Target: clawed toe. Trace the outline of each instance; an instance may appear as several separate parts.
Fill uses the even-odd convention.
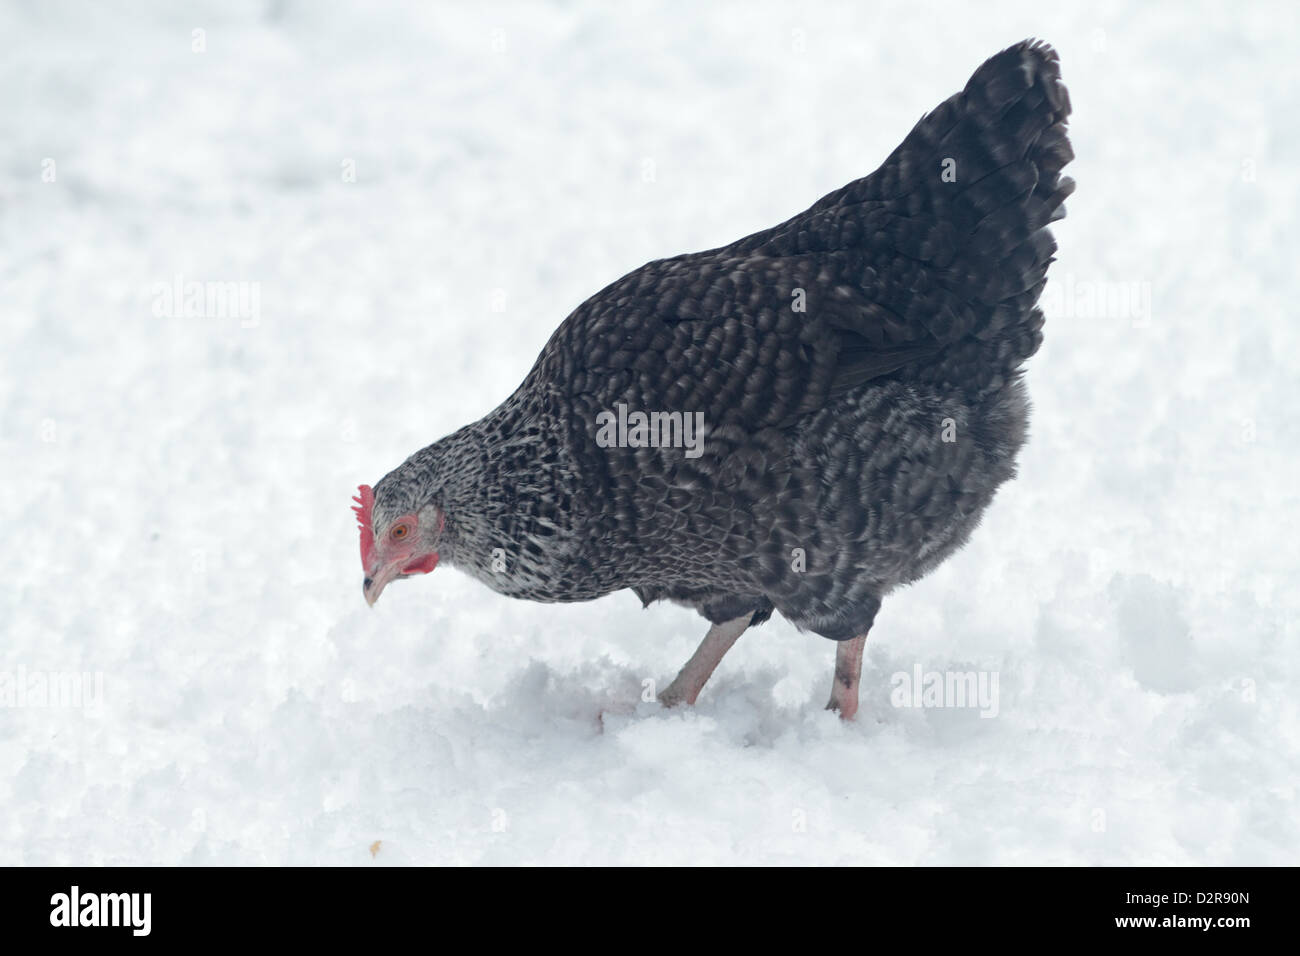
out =
[[[831,711],[837,712],[842,720],[847,721],[854,721],[858,709],[858,702],[856,698],[850,699],[837,699],[833,695],[825,709]]]
[[[680,692],[675,690],[671,686],[657,697],[658,702],[665,708],[674,708],[683,705],[691,705],[693,702],[686,699],[685,695]]]

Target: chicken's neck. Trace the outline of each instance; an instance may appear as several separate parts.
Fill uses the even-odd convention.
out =
[[[412,463],[424,475],[422,480],[445,515],[445,525],[439,549],[442,559],[471,573],[498,590],[513,593],[521,576],[534,577],[545,569],[531,567],[539,561],[536,542],[544,540],[550,553],[571,535],[572,514],[560,491],[566,484],[562,456],[556,453],[557,427],[517,394],[488,416],[457,431],[414,456]]]

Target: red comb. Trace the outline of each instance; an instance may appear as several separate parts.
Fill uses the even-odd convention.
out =
[[[359,488],[359,495],[352,498],[358,504],[351,509],[356,513],[360,529],[360,547],[363,571],[369,571],[374,553],[374,541],[372,521],[372,513],[374,501],[374,496],[372,487],[362,484]]]

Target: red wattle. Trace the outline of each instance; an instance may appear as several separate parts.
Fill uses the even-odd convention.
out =
[[[435,552],[420,558],[402,569],[402,574],[428,573],[434,570],[439,560],[439,554]]]

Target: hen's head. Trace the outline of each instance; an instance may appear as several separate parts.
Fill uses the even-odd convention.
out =
[[[367,485],[360,486],[354,509],[359,522],[361,559],[364,574],[363,593],[369,605],[373,606],[389,582],[431,572],[439,562],[438,543],[445,521],[442,510],[432,503],[421,507],[410,501],[402,500],[398,493],[387,494],[382,481],[378,495]]]

